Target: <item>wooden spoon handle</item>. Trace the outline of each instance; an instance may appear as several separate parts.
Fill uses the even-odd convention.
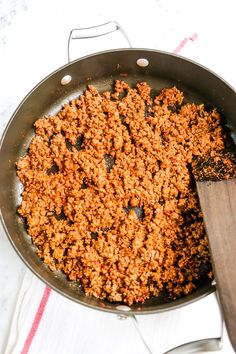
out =
[[[229,180],[213,182],[197,182],[197,188],[207,233],[209,241],[209,245],[214,274],[225,321],[232,346],[236,352],[236,179]]]

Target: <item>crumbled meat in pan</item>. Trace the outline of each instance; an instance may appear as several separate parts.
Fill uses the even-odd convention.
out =
[[[206,111],[203,104],[183,103],[184,94],[174,87],[163,89],[154,99],[148,84],[143,82],[132,88],[124,81],[116,81],[113,92],[100,93],[92,85],[78,98],[63,106],[57,115],[40,118],[35,122],[36,134],[31,142],[28,153],[17,162],[17,173],[24,187],[21,204],[18,209],[19,214],[26,218],[29,235],[38,249],[38,255],[53,270],[61,270],[72,280],[77,280],[87,294],[98,298],[127,303],[143,302],[151,296],[157,296],[161,290],[167,291],[172,299],[193,292],[201,273],[201,267],[209,263],[208,243],[192,174],[193,159],[209,156],[213,160],[225,147],[225,134],[221,125],[221,118],[216,110]]]
[[[197,159],[193,161],[192,168],[194,176],[197,181],[217,181],[236,177],[236,156],[234,152],[228,151],[221,151],[214,156],[202,157]]]

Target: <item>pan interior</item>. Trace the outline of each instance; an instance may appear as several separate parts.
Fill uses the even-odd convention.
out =
[[[128,83],[130,87],[135,87],[137,83],[143,82],[147,82],[152,88],[152,97],[156,96],[161,89],[165,88],[169,88],[175,86],[179,89],[184,92],[185,100],[187,102],[192,102],[199,104],[204,103],[207,108],[213,108],[210,102],[206,101],[201,95],[190,88],[185,86],[180,82],[165,78],[159,77],[151,77],[144,75],[136,75],[132,77],[123,77],[119,75],[115,75],[117,76],[107,78],[107,77],[92,80],[91,79],[87,82],[80,85],[71,91],[68,92],[51,104],[46,107],[39,116],[34,119],[31,126],[27,130],[23,130],[19,132],[23,138],[23,143],[18,151],[16,161],[22,156],[26,154],[31,141],[35,134],[33,123],[37,118],[45,116],[56,115],[61,109],[64,104],[69,102],[74,99],[78,98],[86,89],[88,85],[93,85],[100,93],[113,90],[114,82],[117,80],[123,80]],[[15,191],[14,196],[16,205],[19,205],[21,201],[22,186],[16,177],[14,185]],[[108,161],[108,164],[112,163]]]
[[[101,67],[97,67],[105,53],[98,55],[95,63],[96,56],[75,62],[62,68],[50,76],[34,89],[18,108],[8,126],[1,144],[0,161],[1,165],[0,180],[2,186],[0,194],[2,221],[9,238],[18,253],[31,270],[51,287],[73,300],[94,308],[112,312],[121,312],[117,308],[118,304],[108,302],[85,296],[81,288],[77,283],[68,281],[65,275],[58,271],[52,272],[38,257],[35,252],[36,251],[27,232],[24,220],[17,215],[16,210],[21,201],[22,186],[16,176],[15,162],[22,156],[26,154],[30,141],[34,135],[33,124],[37,118],[47,115],[54,115],[60,110],[63,104],[80,95],[86,88],[88,84],[92,84],[101,92],[112,89],[116,79],[127,81],[130,86],[134,86],[139,82],[145,81],[152,87],[154,96],[163,88],[175,86],[184,92],[186,101],[205,104],[208,109],[216,106],[224,116],[231,108],[232,100],[236,93],[218,78],[216,78],[216,83],[221,83],[222,87],[218,87],[221,91],[221,97],[226,97],[227,89],[232,97],[228,103],[224,100],[220,102],[215,97],[213,91],[214,87],[210,88],[211,94],[207,94],[208,90],[204,87],[205,83],[198,85],[198,79],[195,83],[188,79],[184,80],[186,68],[180,69],[180,65],[185,64],[185,60],[174,58],[177,62],[177,67],[171,69],[169,76],[165,70],[152,68],[141,70],[130,64],[129,60],[135,61],[143,53],[131,51],[131,58],[121,66],[121,57],[114,59],[114,52],[110,53],[110,65],[100,73]],[[155,298],[151,298],[143,304],[132,305],[131,312],[138,313],[146,313],[162,311],[184,305],[202,297],[214,290],[208,277],[203,277],[196,291],[191,294],[172,302],[165,293]],[[72,82],[65,86],[60,85],[61,79],[65,74],[71,74]],[[166,65],[171,65],[174,57],[161,53],[159,57],[163,60],[163,55],[167,61]],[[205,74],[208,81],[214,77],[213,73],[208,73],[202,68],[196,68]],[[234,127],[236,123],[234,119],[229,119],[230,125]],[[187,62],[193,71],[196,69],[195,64]],[[153,53],[145,52],[146,56],[153,56]],[[95,75],[88,76],[88,71]]]

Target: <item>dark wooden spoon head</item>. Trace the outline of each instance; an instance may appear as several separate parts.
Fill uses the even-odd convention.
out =
[[[208,181],[200,182],[196,182],[201,208],[208,237],[212,263],[218,291],[228,334],[235,352],[236,350],[236,179],[231,179],[227,180],[210,182]]]

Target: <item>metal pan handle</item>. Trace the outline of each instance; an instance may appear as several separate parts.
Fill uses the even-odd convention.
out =
[[[209,338],[201,340],[198,340],[181,345],[170,350],[164,353],[165,354],[190,354],[195,353],[212,352],[216,352],[221,350],[223,346],[223,335],[225,327],[224,322],[222,310],[218,294],[216,289],[215,294],[219,310],[221,321],[221,323],[220,336],[216,338]],[[215,286],[215,281],[213,281],[213,282]]]
[[[221,350],[223,345],[223,334],[225,329],[222,311],[217,291],[216,290],[215,294],[219,310],[221,323],[220,333],[219,337],[213,338],[208,338],[194,341],[183,344],[169,350],[162,354],[188,354],[208,352],[216,352]],[[132,322],[138,335],[140,339],[143,343],[145,348],[145,352],[150,354],[154,354],[154,352],[151,348],[144,336],[139,326],[138,318],[134,315],[129,314],[130,307],[122,305],[118,307],[122,310],[126,312],[118,316],[118,319],[123,320],[129,318]],[[215,281],[213,281],[213,285],[215,285]]]
[[[67,51],[68,58],[68,62],[72,61],[71,60],[71,47],[75,40],[81,40],[96,39],[100,37],[110,35],[115,32],[119,31],[126,43],[124,43],[130,47],[131,47],[131,44],[129,39],[126,33],[122,27],[118,22],[114,21],[110,21],[110,22],[95,26],[83,28],[76,28],[71,30],[68,40]],[[109,49],[113,49],[111,47],[111,42],[109,41],[108,45]]]
[[[184,344],[169,351],[164,353],[165,354],[185,354],[196,353],[213,352],[221,350],[222,345],[221,344],[221,338],[210,338],[208,339],[200,340]]]

